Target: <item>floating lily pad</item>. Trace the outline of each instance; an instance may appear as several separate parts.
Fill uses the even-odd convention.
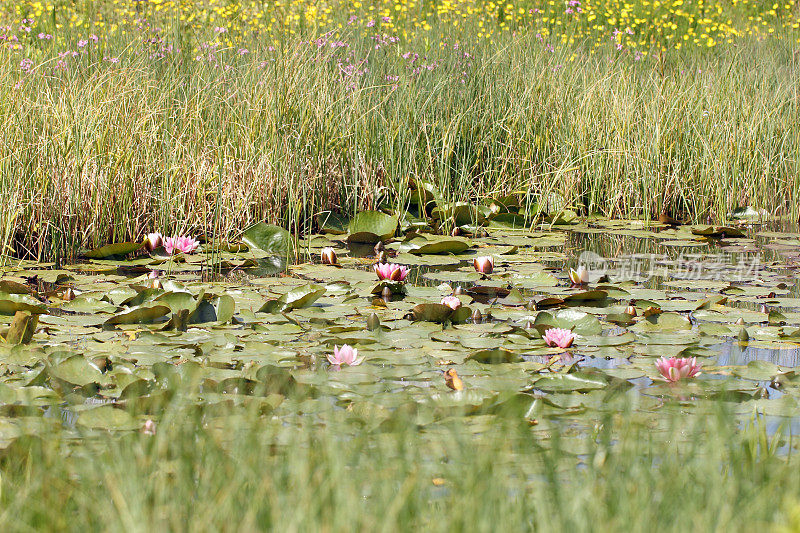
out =
[[[547,329],[551,327],[556,328],[571,329],[574,333],[582,335],[597,335],[602,331],[602,327],[598,319],[594,316],[578,310],[572,309],[564,309],[553,314],[546,312],[541,312],[535,317],[534,325],[541,330]]]
[[[123,242],[119,243],[110,244],[85,252],[85,257],[96,259],[102,259],[117,256],[124,256],[143,248],[143,243]]]
[[[350,222],[348,226],[348,242],[373,244],[378,242],[387,240],[393,237],[398,225],[398,218],[378,211],[364,211],[357,214]]]
[[[400,246],[400,251],[406,252],[419,255],[430,254],[440,254],[444,253],[459,254],[465,251],[471,246],[471,242],[467,239],[459,237],[424,236],[419,235],[403,242]]]
[[[259,222],[245,229],[242,236],[242,240],[252,249],[256,249],[268,255],[275,255],[285,257],[289,255],[292,249],[292,241],[290,233],[286,230],[277,226],[268,224],[264,222]]]

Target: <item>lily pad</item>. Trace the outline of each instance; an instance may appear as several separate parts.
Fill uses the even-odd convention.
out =
[[[123,242],[119,243],[110,244],[85,252],[86,257],[94,259],[102,259],[117,256],[124,256],[143,248],[143,243]]]
[[[252,249],[256,249],[268,255],[288,256],[292,249],[292,241],[290,233],[286,230],[280,227],[263,222],[259,222],[246,228],[243,233],[242,240]]]
[[[373,244],[378,242],[387,240],[393,237],[398,225],[398,218],[378,211],[364,211],[357,214],[350,222],[348,226],[348,242]]]

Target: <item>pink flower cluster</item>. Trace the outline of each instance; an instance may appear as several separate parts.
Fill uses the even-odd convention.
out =
[[[187,253],[193,253],[199,247],[199,243],[196,239],[187,236],[167,237],[163,237],[161,233],[155,232],[147,235],[144,240],[144,247],[151,252],[157,248],[163,247],[170,256],[178,252]]]

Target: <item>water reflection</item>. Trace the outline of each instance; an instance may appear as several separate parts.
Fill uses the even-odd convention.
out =
[[[752,361],[767,361],[785,367],[795,367],[800,366],[800,347],[780,349],[752,346],[746,343],[742,344],[732,339],[717,345],[711,347],[711,349],[719,350],[720,354],[716,359],[717,364],[721,366],[740,365],[745,365]]]

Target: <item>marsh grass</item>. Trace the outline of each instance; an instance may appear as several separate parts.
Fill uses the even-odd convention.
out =
[[[470,416],[460,413],[421,425],[406,409],[379,416],[367,406],[301,415],[261,415],[244,407],[168,408],[153,437],[139,433],[109,434],[52,429],[19,440],[1,452],[2,486],[0,525],[4,531],[54,530],[65,531],[247,531],[277,529],[284,531],[390,531],[416,529],[431,531],[751,531],[777,526],[796,527],[800,500],[800,477],[787,433],[768,432],[763,418],[744,423],[718,403],[698,411],[671,404],[645,416],[625,408],[579,421],[540,420],[546,430],[510,413]]]
[[[442,23],[425,35],[375,50],[373,40],[352,33],[341,36],[350,48],[317,47],[294,37],[272,52],[257,40],[243,40],[250,53],[241,57],[234,49],[216,50],[211,60],[196,61],[188,51],[200,39],[174,25],[163,33],[185,50],[153,60],[139,35],[116,37],[57,68],[54,50],[42,50],[32,74],[20,74],[14,55],[0,54],[0,85],[22,87],[4,92],[0,102],[2,126],[0,243],[17,256],[50,259],[73,256],[80,248],[141,237],[146,231],[188,231],[232,239],[248,224],[261,219],[280,224],[297,233],[314,229],[317,213],[330,210],[347,215],[370,208],[407,209],[410,185],[416,178],[433,182],[447,201],[475,201],[523,190],[531,201],[544,201],[555,192],[580,213],[651,219],[664,212],[694,221],[722,221],[733,208],[749,205],[771,213],[796,215],[800,141],[798,56],[790,38],[762,43],[741,39],[737,45],[700,52],[673,52],[639,61],[599,49],[590,54],[578,44],[549,50],[531,34],[501,36],[491,44],[471,40],[467,31],[454,32]],[[417,51],[430,68],[414,74],[404,52]],[[466,43],[457,50],[439,45],[439,41]],[[117,65],[102,59],[119,56]]]

